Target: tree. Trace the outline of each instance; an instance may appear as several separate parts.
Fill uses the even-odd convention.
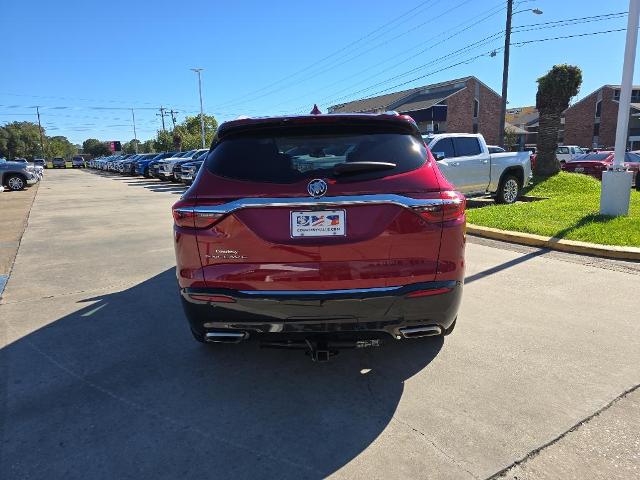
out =
[[[154,150],[160,152],[170,151],[173,147],[173,137],[171,133],[165,130],[159,130],[156,138],[154,142]]]
[[[562,112],[568,108],[570,100],[578,93],[582,80],[582,73],[579,67],[565,64],[554,66],[548,73],[537,80],[538,88],[536,99],[536,107],[539,113],[539,123],[535,172],[538,175],[547,177],[557,174],[560,170],[560,165],[555,154],[559,129],[560,129]]]
[[[147,140],[141,144],[139,148],[139,153],[150,153],[155,152],[155,141],[153,140]]]
[[[508,151],[509,150],[518,143],[518,135],[514,127],[510,125],[506,125],[504,133],[504,144]]]
[[[97,157],[110,154],[111,153],[109,149],[105,143],[97,139],[90,138],[84,141],[82,145],[83,151],[84,153],[89,154],[94,157]]]
[[[183,122],[178,127],[180,130],[182,141],[182,148],[186,150],[201,148],[201,130],[200,115],[195,116],[187,116]],[[209,147],[217,130],[218,123],[214,116],[204,114],[205,132],[205,147]]]
[[[141,143],[140,141],[136,139],[132,139],[131,141],[127,142],[122,146],[123,152],[124,153],[128,154],[132,154],[141,152],[141,146],[140,148]]]
[[[62,136],[55,136],[49,138],[46,145],[45,149],[47,153],[47,157],[60,157],[67,158],[77,153],[77,149],[66,137]]]
[[[92,154],[92,150],[97,146],[102,143],[101,141],[97,139],[90,138],[85,140],[82,144],[83,153],[90,154]]]
[[[37,124],[30,122],[12,122],[0,127],[0,157],[14,158],[18,157],[31,158],[36,157],[42,154],[40,143],[40,131]]]

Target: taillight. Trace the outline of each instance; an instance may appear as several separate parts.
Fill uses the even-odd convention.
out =
[[[211,202],[204,204],[198,204],[197,207],[193,200],[180,200],[172,206],[172,214],[176,225],[183,228],[187,228],[204,229],[212,226],[222,218],[224,214],[208,212],[204,210],[207,207],[221,204],[223,202]]]
[[[437,223],[455,220],[463,216],[465,211],[466,199],[461,193],[454,191],[442,191],[433,198],[442,200],[442,203],[416,207],[412,209],[421,216],[426,221],[430,223]]]

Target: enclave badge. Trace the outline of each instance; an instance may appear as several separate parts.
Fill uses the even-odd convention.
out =
[[[316,198],[324,196],[326,193],[328,188],[327,184],[324,180],[320,179],[314,179],[309,182],[307,188],[307,192],[308,190],[309,195]]]

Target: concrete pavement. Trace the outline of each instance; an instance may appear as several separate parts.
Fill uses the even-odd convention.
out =
[[[383,348],[344,352],[327,364],[312,364],[301,352],[261,350],[253,343],[208,348],[192,341],[179,305],[175,284],[170,207],[183,188],[150,180],[113,177],[75,170],[50,172],[38,193],[0,309],[2,345],[0,356],[2,435],[0,474],[1,478],[325,478],[486,478],[519,461],[640,383],[637,296],[628,294],[640,280],[637,264],[588,259],[534,249],[503,249],[490,242],[469,243],[467,253],[467,283],[456,332],[447,338],[388,343]],[[638,462],[618,462],[620,478],[629,478]],[[594,476],[590,469],[580,478],[610,478]]]
[[[29,212],[39,186],[38,183],[21,191],[0,191],[0,297],[12,266],[26,225]]]

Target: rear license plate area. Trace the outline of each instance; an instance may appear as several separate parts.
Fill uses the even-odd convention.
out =
[[[291,211],[290,229],[291,237],[295,238],[302,237],[325,237],[346,236],[346,214],[345,210],[318,210],[314,211]]]

